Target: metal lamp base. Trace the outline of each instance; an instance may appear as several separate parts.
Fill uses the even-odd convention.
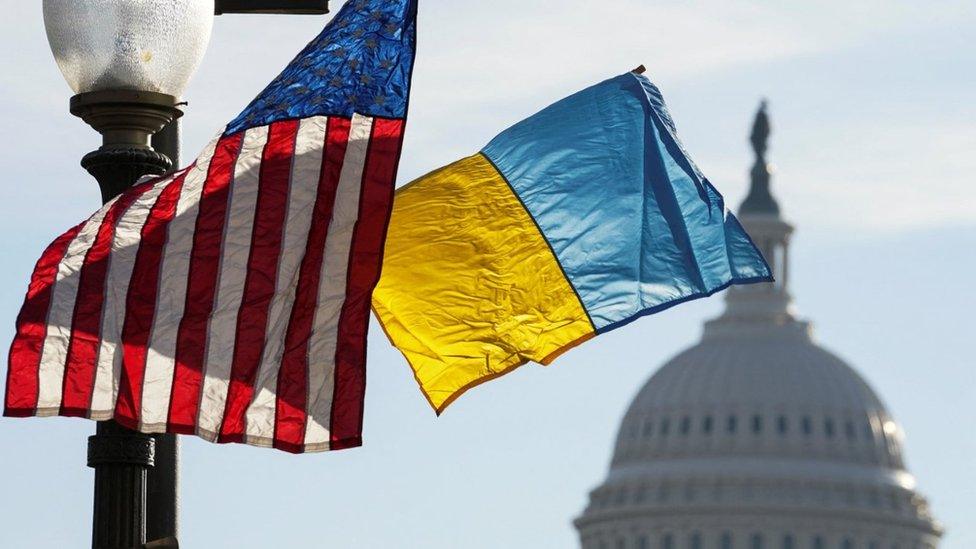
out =
[[[105,90],[77,94],[70,99],[70,113],[81,118],[103,136],[103,147],[138,148],[150,148],[150,137],[170,122],[183,114],[176,97],[163,93],[132,90]]]
[[[81,118],[103,136],[103,145],[83,158],[81,164],[100,184],[103,201],[107,201],[129,187],[144,175],[160,175],[169,171],[173,163],[165,155],[153,150],[150,144],[152,135],[183,114],[176,97],[161,93],[131,90],[106,90],[77,94],[70,99],[70,112]]]
[[[166,156],[151,149],[131,148],[104,148],[89,153],[82,158],[81,165],[99,182],[103,204],[127,189],[141,177],[145,175],[161,175],[169,171],[172,166],[171,160]]]

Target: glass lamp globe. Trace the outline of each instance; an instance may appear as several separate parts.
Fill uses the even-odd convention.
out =
[[[214,12],[214,0],[43,0],[43,15],[50,46],[63,75],[76,94],[108,90],[134,90],[160,93],[179,97],[202,59],[210,38]]]

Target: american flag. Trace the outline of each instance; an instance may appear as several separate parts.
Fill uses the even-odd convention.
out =
[[[10,353],[5,405],[5,416],[71,416],[115,421],[138,431],[194,434],[215,442],[239,442],[297,452],[343,449],[360,445],[365,384],[366,337],[371,293],[378,278],[403,134],[415,48],[416,0],[350,0],[312,43],[183,171],[139,183],[53,242],[43,253],[33,273]]]

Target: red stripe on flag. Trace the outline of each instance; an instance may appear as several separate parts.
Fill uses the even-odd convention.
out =
[[[291,452],[303,452],[307,413],[308,371],[308,352],[316,307],[326,240],[333,209],[350,130],[350,120],[342,118],[329,118],[323,162],[305,253],[300,267],[298,285],[285,339],[284,351],[277,381],[274,447]]]
[[[362,419],[366,377],[366,343],[372,291],[379,279],[383,250],[392,204],[395,178],[402,142],[404,124],[403,120],[375,119],[364,171],[359,214],[353,234],[345,300],[340,317],[335,362],[335,386],[332,406],[330,436],[332,450],[361,445]]]
[[[60,415],[71,417],[88,417],[94,386],[96,366],[101,340],[102,311],[105,297],[105,286],[109,268],[116,223],[138,197],[151,189],[153,185],[141,185],[120,196],[105,215],[92,244],[87,251],[79,275],[79,285],[71,327],[71,335],[66,356]]]
[[[86,223],[83,222],[60,236],[48,246],[38,261],[32,274],[25,300],[17,319],[17,332],[12,342],[8,360],[4,415],[12,417],[23,417],[35,415],[39,390],[39,369],[42,350],[47,331],[47,318],[59,265],[71,243]]]
[[[175,361],[167,430],[172,433],[194,434],[202,381],[209,320],[215,298],[219,272],[222,240],[230,193],[230,186],[235,170],[236,161],[243,142],[244,131],[223,139],[217,145],[201,195],[194,233],[194,240],[189,263],[185,307],[178,331],[174,362]]]
[[[115,420],[128,428],[137,429],[141,414],[142,390],[148,340],[154,319],[160,276],[160,266],[167,236],[167,228],[174,215],[186,176],[191,170],[186,170],[175,180],[165,186],[151,209],[142,229],[137,253],[129,285],[121,340],[122,344],[122,362],[118,394],[115,411]]]
[[[218,441],[223,442],[242,442],[244,433],[245,414],[253,395],[255,379],[262,360],[270,304],[275,292],[278,265],[287,206],[290,176],[299,121],[291,121],[272,123],[262,160],[251,247],[241,305],[238,316],[235,346],[224,417]]]

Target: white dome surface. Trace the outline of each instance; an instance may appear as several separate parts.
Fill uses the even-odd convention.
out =
[[[589,506],[575,522],[584,549],[933,549],[942,535],[902,458],[902,432],[871,387],[845,362],[813,341],[809,324],[794,318],[788,286],[788,244],[793,228],[779,217],[779,206],[769,193],[769,177],[764,157],[768,123],[761,109],[752,135],[757,157],[751,192],[741,211],[740,219],[771,264],[777,283],[732,288],[726,295],[727,309],[721,317],[706,324],[701,342],[673,358],[656,372],[634,398],[620,425],[610,470],[604,483],[591,492]]]
[[[663,366],[636,396],[621,425],[613,463],[614,467],[662,459],[720,455],[751,456],[830,460],[845,463],[902,467],[899,432],[894,422],[870,387],[843,361],[811,341],[801,323],[791,327],[771,327],[768,337],[715,336],[707,332],[703,342],[684,352]]]

